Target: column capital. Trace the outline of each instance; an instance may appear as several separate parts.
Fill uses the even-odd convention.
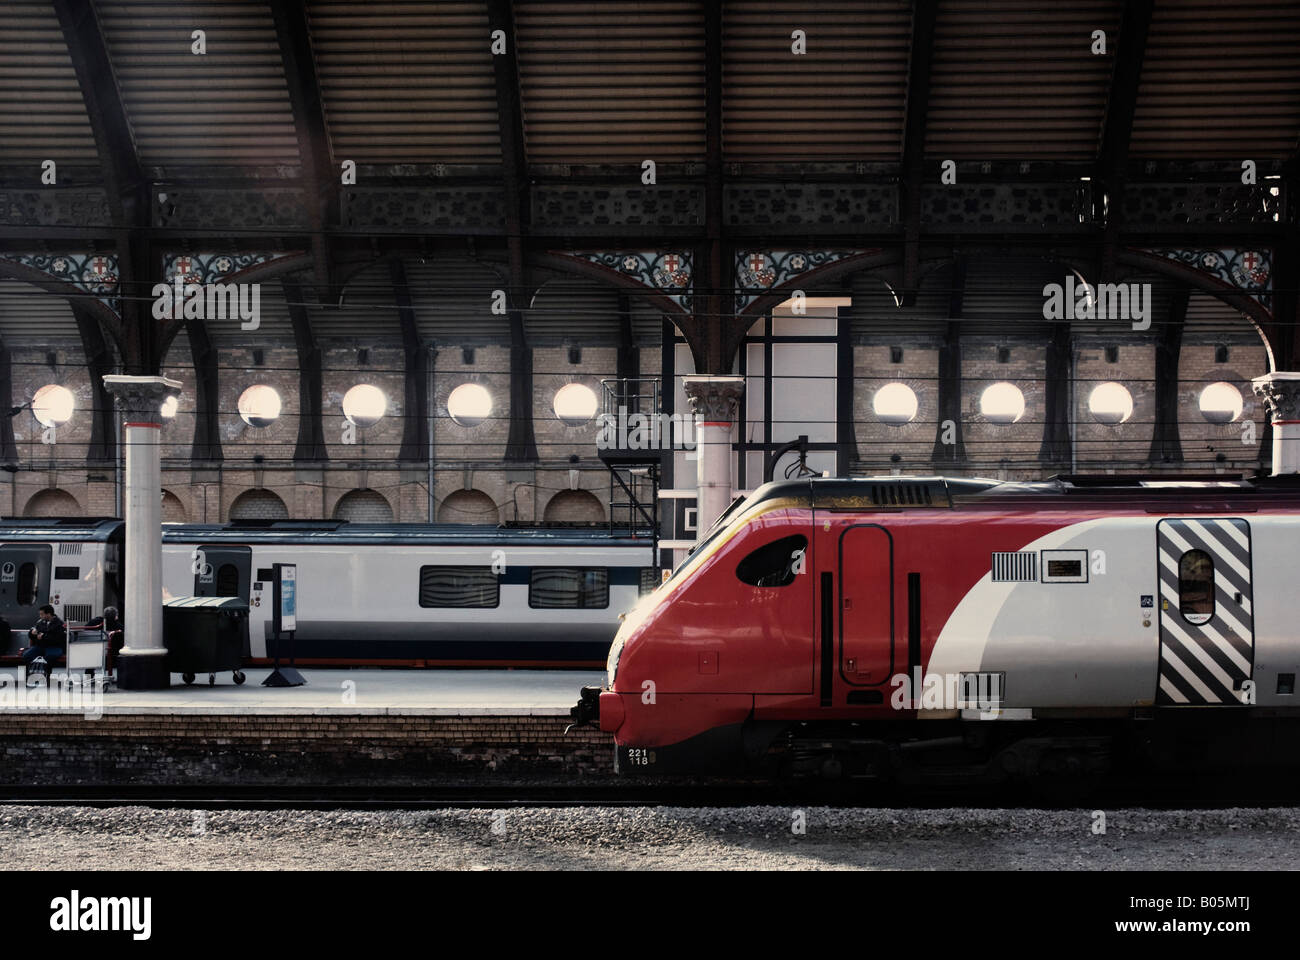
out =
[[[725,375],[692,375],[683,377],[684,390],[693,412],[707,422],[722,422],[731,423],[735,420],[739,401],[744,395],[745,377]]]
[[[164,377],[156,376],[106,375],[103,379],[105,389],[120,400],[128,420],[155,422],[160,419],[160,407],[170,397],[180,395],[183,383]]]
[[[1266,406],[1274,423],[1300,423],[1300,372],[1280,371],[1255,378],[1251,381],[1254,392]]]

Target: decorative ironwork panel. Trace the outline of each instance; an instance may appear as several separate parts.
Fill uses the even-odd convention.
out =
[[[1132,183],[1127,186],[1124,198],[1125,220],[1131,224],[1271,223],[1280,218],[1282,206],[1281,196],[1272,194],[1272,189],[1280,189],[1280,181],[1267,181],[1263,184],[1248,185],[1237,183],[1184,183],[1170,184]]]
[[[724,191],[725,217],[728,224],[735,226],[887,226],[898,220],[898,190],[894,184],[826,184],[786,183],[753,184],[729,184]]]
[[[240,273],[253,267],[276,260],[300,255],[300,250],[287,253],[179,253],[167,254],[164,258],[164,276],[167,282],[173,282],[179,275],[185,283],[201,283],[216,282]]]
[[[871,252],[863,250],[815,251],[801,250],[783,250],[761,251],[737,251],[734,265],[735,273],[735,311],[741,312],[764,293],[804,274],[837,261]]]
[[[922,223],[928,225],[948,224],[962,226],[985,224],[1067,225],[1088,222],[1091,218],[1091,206],[1087,184],[1013,184],[931,185],[922,188]]]
[[[120,317],[118,261],[116,255],[95,253],[10,253],[0,256],[0,260],[13,263],[44,273],[53,279],[60,280],[92,295]]]
[[[111,215],[104,191],[96,189],[69,189],[48,188],[40,190],[0,190],[0,225],[17,226],[46,226],[111,227]]]
[[[703,224],[704,188],[692,186],[672,187],[651,186],[643,187],[573,187],[537,186],[531,192],[533,224],[540,227],[627,225],[682,226],[698,226]]]
[[[693,269],[692,255],[688,252],[630,251],[612,252],[587,252],[563,253],[557,255],[578,257],[637,280],[648,288],[670,298],[687,313],[692,313]]]
[[[298,188],[218,189],[158,185],[154,191],[153,217],[155,226],[167,228],[247,229],[272,227],[303,228],[308,222],[302,191]]]
[[[504,223],[503,189],[496,187],[417,189],[347,187],[340,194],[341,223],[346,227],[360,228],[371,227],[391,229],[441,227],[447,228],[476,227],[500,230]]]
[[[1171,259],[1208,275],[1223,285],[1239,289],[1271,310],[1271,253],[1266,249],[1244,249],[1222,248],[1209,250],[1163,249],[1147,249],[1140,252]]]

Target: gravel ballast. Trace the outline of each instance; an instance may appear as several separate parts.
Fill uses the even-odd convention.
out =
[[[442,869],[467,870],[572,869],[1104,869],[1281,870],[1300,864],[1300,808],[1163,811],[1132,809],[1105,811],[1105,833],[1093,810],[910,809],[595,807],[412,811],[230,810],[9,806],[0,811],[0,834],[8,869],[157,869],[180,870],[317,869]]]

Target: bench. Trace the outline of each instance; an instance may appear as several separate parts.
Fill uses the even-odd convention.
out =
[[[68,641],[63,656],[52,658],[38,658],[47,684],[54,669],[61,666],[69,676],[74,669],[82,670],[92,676],[97,673],[107,677],[107,654],[109,640],[100,627],[72,626],[66,626]],[[19,654],[0,655],[0,666],[27,667],[26,663]],[[80,647],[84,644],[98,649],[77,649],[74,663],[69,666],[68,657],[69,645],[76,643]],[[14,635],[21,636],[25,642],[29,639],[24,631],[11,631]]]

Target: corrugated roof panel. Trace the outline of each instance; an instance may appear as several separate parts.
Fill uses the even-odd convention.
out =
[[[651,4],[546,2],[515,2],[525,134],[529,161],[546,163],[632,161],[678,162],[703,159],[705,148],[705,62],[703,7],[697,3],[665,2]]]
[[[231,315],[229,302],[223,312],[227,313],[226,318],[206,317],[205,322],[209,334],[220,347],[244,346],[249,348],[263,346],[272,342],[293,342],[294,334],[284,287],[278,278],[256,284],[258,293],[257,307],[259,324],[255,330],[243,330],[243,322],[237,313]],[[239,284],[243,288],[242,305],[252,306],[252,285]]]
[[[1044,315],[1045,297],[1042,289],[1050,283],[1065,285],[1069,270],[1065,265],[1042,259],[1005,256],[971,257],[968,263],[962,302],[961,334],[1023,338],[1045,338],[1050,336],[1054,326]]]
[[[297,143],[287,85],[269,3],[190,0],[181,8],[169,0],[101,0],[97,5],[142,162],[149,164],[169,165],[237,163],[269,164],[298,162]],[[197,29],[205,30],[206,54],[193,54],[191,33]]]
[[[1202,341],[1206,339],[1221,339],[1226,342],[1262,343],[1259,333],[1250,320],[1233,306],[1210,294],[1202,291],[1194,291],[1189,294],[1184,324],[1184,340],[1191,342]]]
[[[616,288],[594,280],[566,279],[548,282],[536,294],[530,307],[524,314],[525,329],[530,346],[563,343],[576,345],[607,346],[618,344],[620,335],[619,294]]]
[[[947,327],[951,297],[951,267],[943,267],[924,277],[914,304],[908,308],[900,306],[893,290],[878,276],[865,272],[854,276],[851,289],[851,305],[847,311],[853,337],[898,337],[902,338],[942,336]]]
[[[4,3],[3,28],[0,32],[0,159],[32,161],[95,161],[96,146],[82,95],[57,15],[49,2],[9,2]]]
[[[388,263],[381,260],[360,271],[349,280],[343,292],[342,305],[313,304],[308,310],[314,336],[321,340],[346,340],[351,344],[362,343],[373,346],[372,339],[401,340],[401,332],[397,306],[391,282]]]
[[[36,343],[66,340],[81,340],[68,299],[48,292],[36,286],[16,280],[0,278],[0,336],[9,347],[16,342]]]
[[[358,4],[351,0],[311,0],[308,5],[314,50],[335,159],[370,163],[431,162],[496,163],[502,158],[488,14],[485,3],[431,2],[424,0]]]
[[[492,292],[505,286],[497,272],[486,264],[460,258],[439,257],[425,260],[410,257],[403,260],[411,302],[420,339],[440,346],[510,344],[509,317],[492,313]],[[400,317],[387,259],[364,268],[347,283],[342,307],[312,305],[310,314],[315,335],[324,340],[341,339],[364,343],[366,337],[401,343]]]
[[[974,159],[1023,158],[1087,161],[1095,158],[1116,49],[1122,3],[1117,0],[1079,0],[1068,4],[1029,0],[1004,0],[976,4],[963,0],[940,0],[937,22],[925,152],[931,158]],[[1092,31],[1106,31],[1107,55],[1092,54]]]
[[[865,4],[858,2],[823,2],[807,7],[769,0],[741,0],[724,4],[723,51],[723,146],[728,160],[769,161],[815,159],[894,159],[900,155],[911,27],[911,4],[903,0]],[[804,30],[807,52],[796,56],[792,51],[792,31]]]
[[[640,347],[656,347],[663,343],[664,337],[663,324],[664,312],[637,295],[629,298],[634,344]]]
[[[1156,4],[1148,39],[1129,150],[1134,157],[1174,157],[1279,159],[1292,156],[1300,142],[1300,6],[1293,0],[1257,0],[1232,2],[1195,0]]]
[[[506,287],[501,277],[490,265],[460,258],[436,257],[425,260],[409,259],[404,261],[411,298],[421,339],[440,345],[464,345],[485,343],[510,344],[509,316],[493,313],[493,291]]]
[[[1070,323],[1071,332],[1074,336],[1088,338],[1096,337],[1113,343],[1119,340],[1126,342],[1156,338],[1162,335],[1167,325],[1175,283],[1162,275],[1146,275],[1125,278],[1111,289],[1098,288],[1094,294],[1094,314],[1101,314],[1090,319],[1078,317]],[[1075,284],[1076,312],[1078,301],[1085,297],[1080,281],[1076,275]],[[1145,319],[1151,325],[1144,331],[1134,329],[1134,323],[1141,325]],[[1060,276],[1054,282],[1064,285],[1064,265]],[[1098,283],[1094,275],[1087,278],[1090,283]]]

